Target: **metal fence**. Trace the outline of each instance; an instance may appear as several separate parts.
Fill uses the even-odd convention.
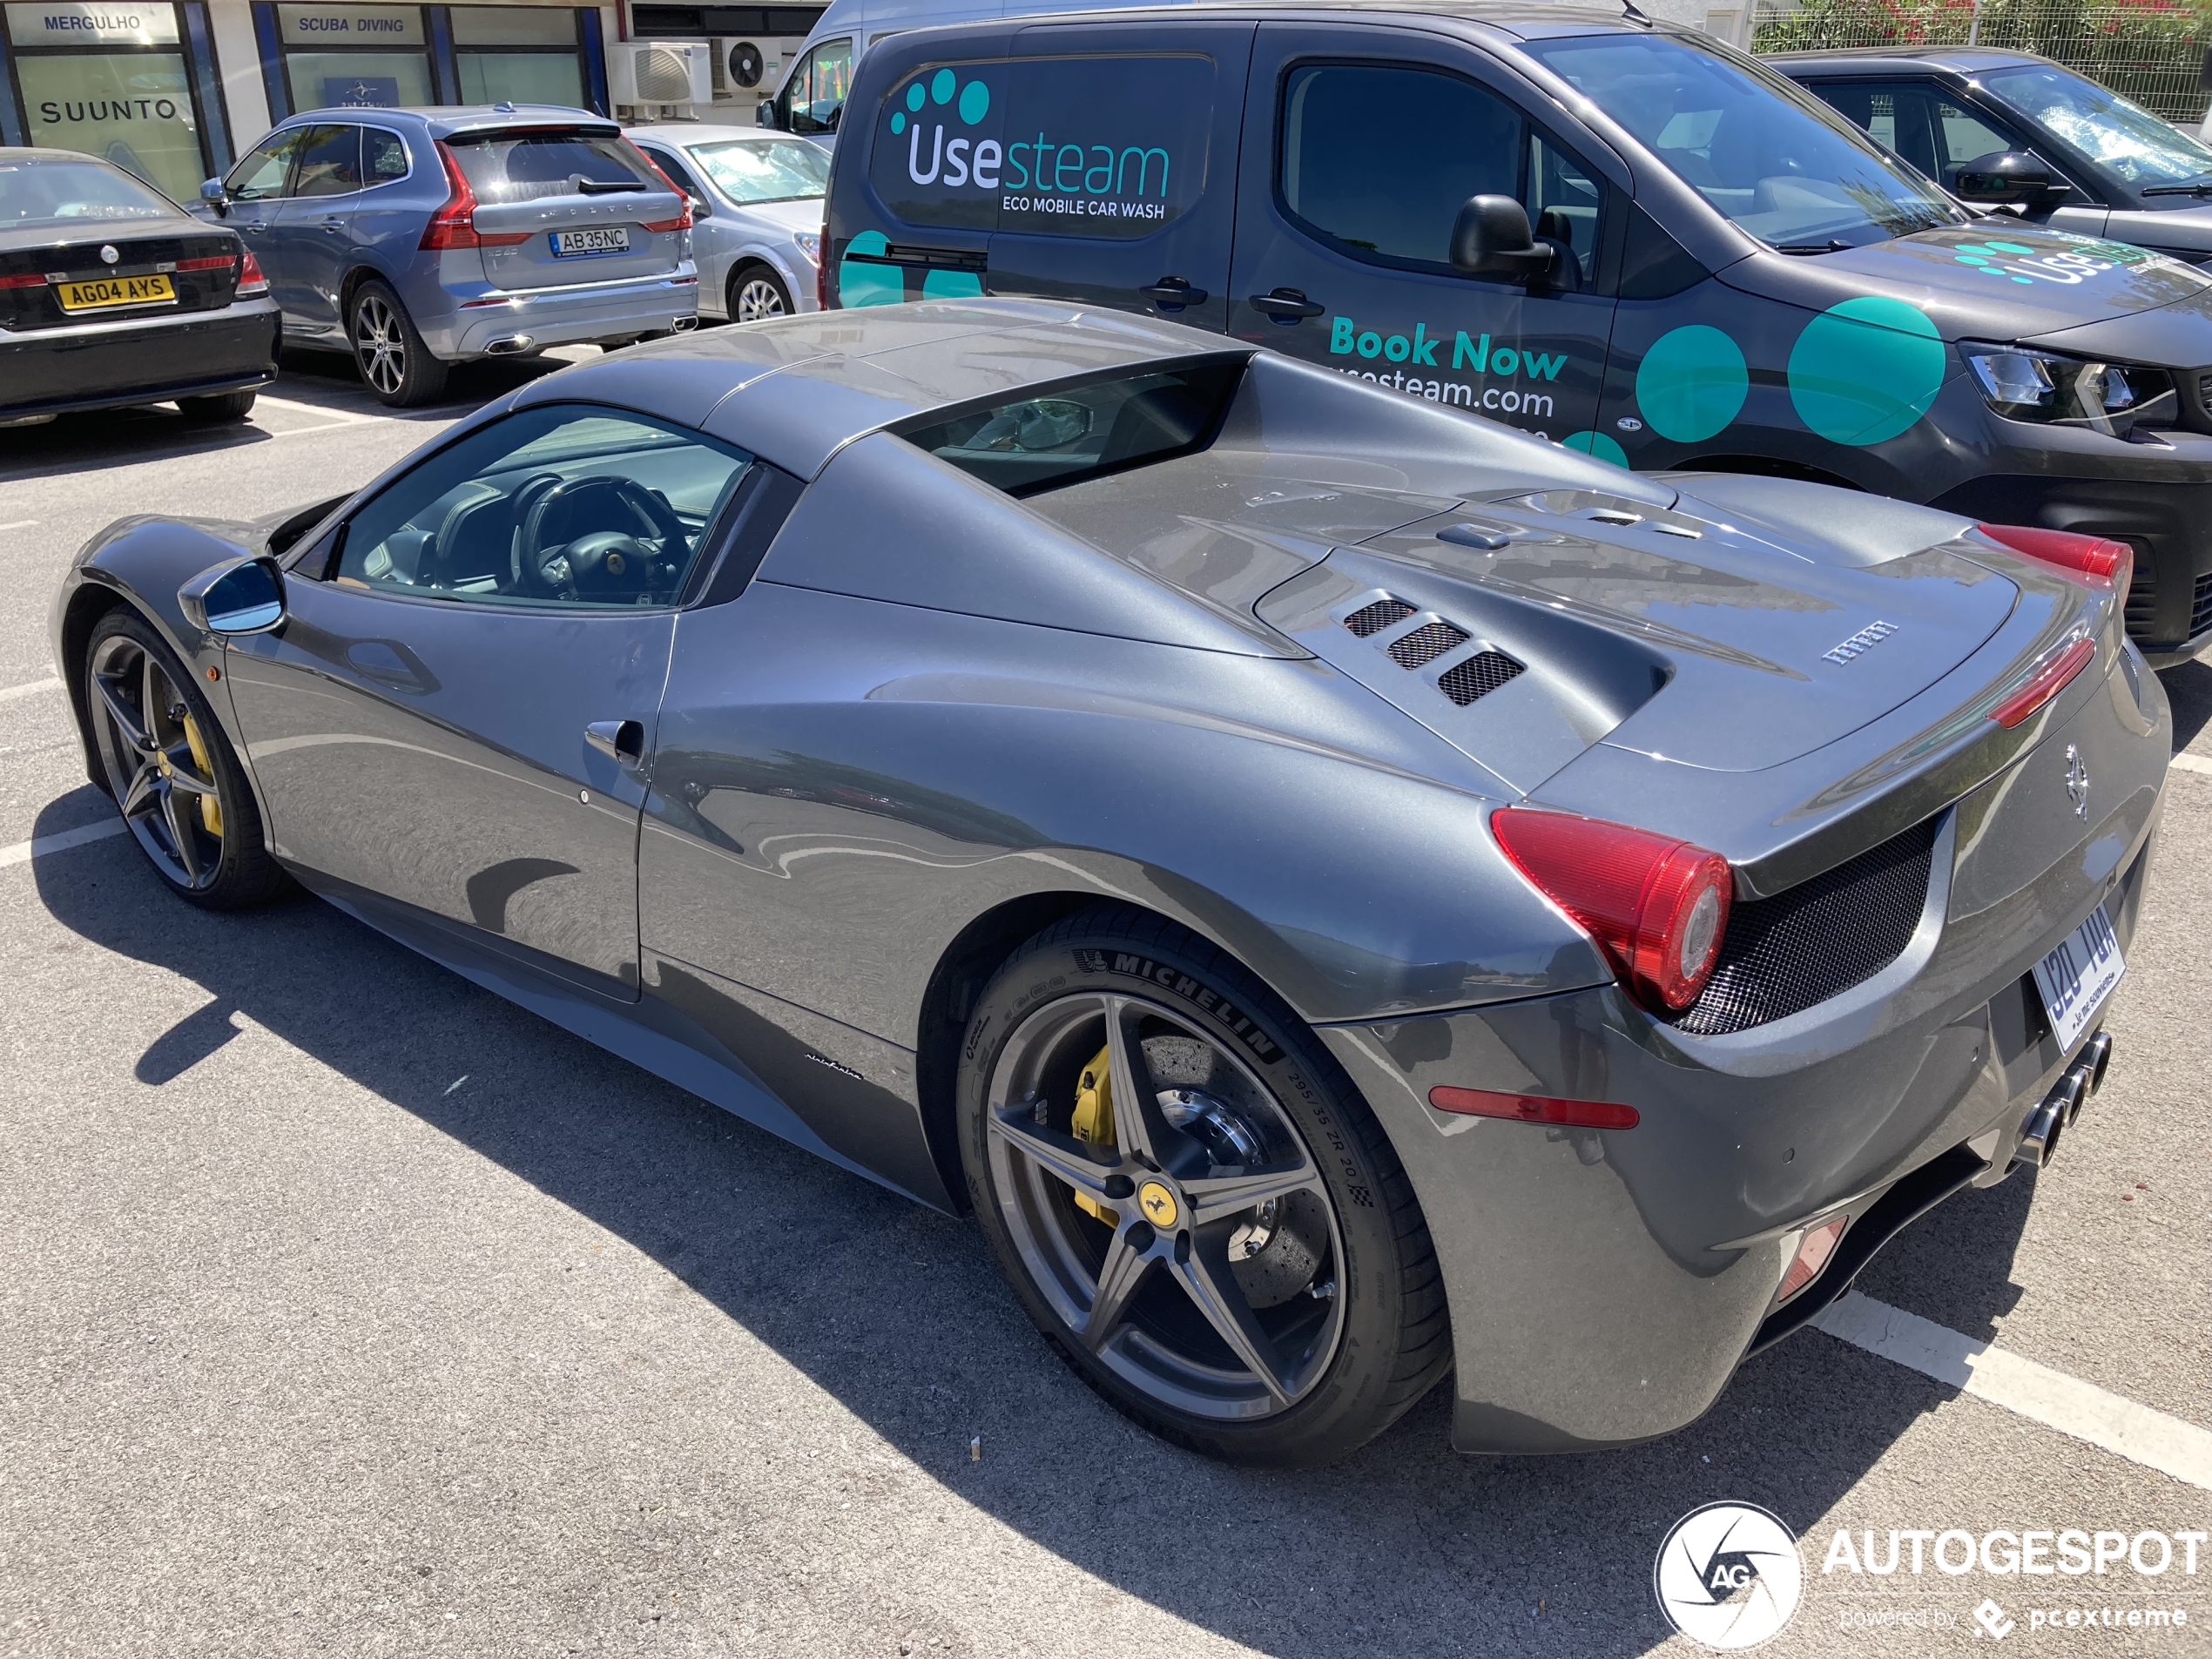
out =
[[[2206,116],[2207,95],[2201,84],[2208,48],[2212,46],[2212,0],[2139,0],[2134,4],[2089,4],[2070,0],[1757,0],[1750,41],[1754,52],[1975,44],[2033,51],[2067,66],[2172,121],[2195,125]]]

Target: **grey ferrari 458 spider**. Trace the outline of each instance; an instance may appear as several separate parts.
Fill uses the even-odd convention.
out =
[[[291,879],[480,984],[852,1170],[935,1207],[974,1211],[1034,1321],[1088,1384],[1155,1431],[1223,1457],[1291,1464],[1341,1455],[1452,1373],[1466,1451],[1587,1450],[1664,1433],[1699,1416],[1739,1364],[1830,1304],[1883,1243],[1945,1196],[2047,1159],[2107,1062],[2101,1021],[2141,906],[2170,738],[2164,695],[2122,632],[2128,550],[1773,478],[1635,475],[1458,412],[1177,327],[1035,303],[974,301],[809,315],[624,351],[507,395],[356,493],[272,523],[133,518],[85,548],[54,605],[53,634],[90,761],[162,880],[195,904],[246,906]]]

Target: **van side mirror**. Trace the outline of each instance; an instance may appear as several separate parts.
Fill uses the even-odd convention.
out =
[[[199,188],[199,198],[219,214],[226,215],[231,202],[224,184],[219,178],[206,179]]]
[[[762,128],[771,130],[785,130],[776,98],[771,98],[760,100],[756,110],[756,125]]]
[[[1448,255],[1452,266],[1461,274],[1504,278],[1508,280],[1532,282],[1548,275],[1557,258],[1556,247],[1534,241],[1525,209],[1518,200],[1503,195],[1479,195],[1470,198],[1460,210],[1452,230]]]
[[[2054,176],[2047,164],[2027,152],[2012,151],[1984,156],[1961,165],[1953,192],[1963,201],[1978,204],[2003,205],[2030,203],[2047,194],[2069,192],[2072,187]]]
[[[178,591],[178,603],[187,621],[207,633],[226,637],[266,633],[280,625],[287,617],[282,575],[275,561],[265,555],[239,557],[217,564],[190,579]]]

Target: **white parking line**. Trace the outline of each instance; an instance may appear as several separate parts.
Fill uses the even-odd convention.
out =
[[[10,701],[61,689],[63,683],[57,677],[43,679],[0,689],[0,702]]]
[[[2212,759],[2186,752],[2175,754],[2169,764],[2174,768],[2212,776]]]
[[[118,818],[0,847],[0,869],[26,863],[34,859],[125,833],[128,825]]]
[[[36,527],[41,522],[35,520],[25,520],[0,523],[0,532],[4,532]]]
[[[1854,1291],[1847,1294],[1811,1322],[1838,1339],[2044,1425],[2206,1490],[2212,1490],[2212,1433]]]
[[[305,415],[319,416],[338,424],[358,424],[374,423],[379,418],[372,415],[312,404],[272,396],[265,393],[257,396],[257,408],[272,408]]]

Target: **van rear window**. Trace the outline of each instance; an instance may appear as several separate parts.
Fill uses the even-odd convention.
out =
[[[487,205],[522,202],[548,197],[591,193],[593,187],[620,192],[667,189],[620,136],[570,130],[552,129],[490,134],[480,138],[462,133],[445,140],[478,201]]]
[[[890,428],[894,434],[1001,490],[1017,496],[1035,494],[1203,449],[1211,442],[1239,385],[1248,358],[1240,355],[1181,362],[1170,368],[1142,369],[1047,388],[1019,400],[968,407],[949,416],[936,413]]]

